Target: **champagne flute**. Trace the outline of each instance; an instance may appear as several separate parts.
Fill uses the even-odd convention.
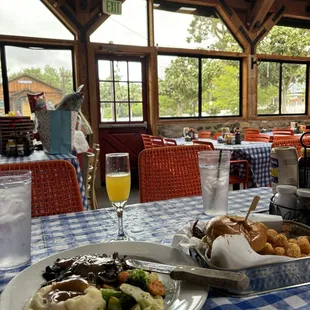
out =
[[[107,153],[106,156],[106,187],[109,199],[112,205],[116,208],[118,220],[118,229],[117,240],[128,240],[128,238],[125,234],[123,228],[123,210],[128,199],[130,191],[131,181],[130,169],[129,154],[127,153]]]

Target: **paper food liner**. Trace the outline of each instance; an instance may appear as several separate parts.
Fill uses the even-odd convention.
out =
[[[191,228],[192,228],[194,221],[187,224],[183,227],[173,236],[172,247],[179,249],[188,254],[189,254],[189,247],[195,247],[203,254],[206,261],[210,264],[219,268],[235,270],[236,269],[241,269],[263,265],[273,263],[285,262],[294,260],[295,259],[286,256],[268,255],[260,255],[253,250],[246,239],[243,235],[227,235],[221,236],[215,239],[212,246],[211,259],[206,256],[208,245],[197,238],[192,236]],[[266,214],[254,214],[249,217],[252,221],[258,221],[264,223],[268,228],[273,229],[279,232],[283,224],[282,217]],[[201,230],[206,224],[206,222],[198,222],[198,226]]]

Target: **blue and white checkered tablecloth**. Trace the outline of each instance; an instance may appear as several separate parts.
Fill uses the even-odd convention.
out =
[[[80,190],[83,204],[85,210],[88,210],[88,204],[82,175],[79,163],[77,157],[71,154],[66,154],[52,155],[48,154],[43,151],[35,151],[29,156],[8,157],[0,155],[0,164],[18,163],[25,162],[47,161],[48,160],[57,160],[61,159],[69,161],[75,167],[77,175]]]
[[[90,211],[37,218],[32,219],[32,264],[52,254],[78,246],[110,240],[116,235],[117,219],[113,208]],[[129,236],[135,240],[155,242],[170,245],[174,234],[184,225],[195,219],[206,220],[210,218],[202,213],[202,197],[188,197],[163,201],[131,205],[126,207],[124,215],[124,227]],[[267,294],[253,296],[245,298],[240,298],[224,296],[215,291],[211,290],[203,309],[228,309],[232,310],[249,309],[259,309],[263,310],[272,309],[310,309],[310,285],[301,287],[271,292]],[[229,211],[245,211],[250,204],[254,195],[260,195],[261,199],[255,212],[261,212],[268,209],[272,192],[271,188],[253,188],[253,189],[229,192]],[[0,270],[0,293],[11,279],[27,266],[7,271]]]
[[[231,151],[231,160],[248,160],[250,167],[250,178],[254,186],[259,187],[268,186],[271,180],[270,175],[270,159],[271,143],[267,143],[255,142],[244,141],[239,145],[227,145],[219,143],[215,140],[207,139],[199,139],[199,140],[212,142],[216,150],[226,150]],[[174,140],[176,140],[178,145],[189,145],[194,144],[191,142],[185,142],[184,138],[178,138]],[[240,175],[244,176],[244,165],[240,165],[238,167]]]

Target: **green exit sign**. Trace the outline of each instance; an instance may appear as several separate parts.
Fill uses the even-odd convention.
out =
[[[113,0],[103,0],[102,4],[103,10],[103,12],[110,15],[114,14],[115,15],[121,15],[122,13],[122,2]]]

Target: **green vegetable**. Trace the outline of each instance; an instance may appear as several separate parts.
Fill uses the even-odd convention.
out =
[[[122,308],[121,303],[119,299],[113,296],[111,296],[108,303],[107,310],[122,310]]]
[[[141,269],[134,269],[130,271],[129,272],[129,276],[126,282],[126,283],[139,287],[143,290],[147,291],[150,278],[149,273]]]
[[[120,291],[119,291],[112,289],[101,289],[102,298],[107,302],[108,302],[111,297],[115,297],[119,299],[123,297],[123,293]]]

